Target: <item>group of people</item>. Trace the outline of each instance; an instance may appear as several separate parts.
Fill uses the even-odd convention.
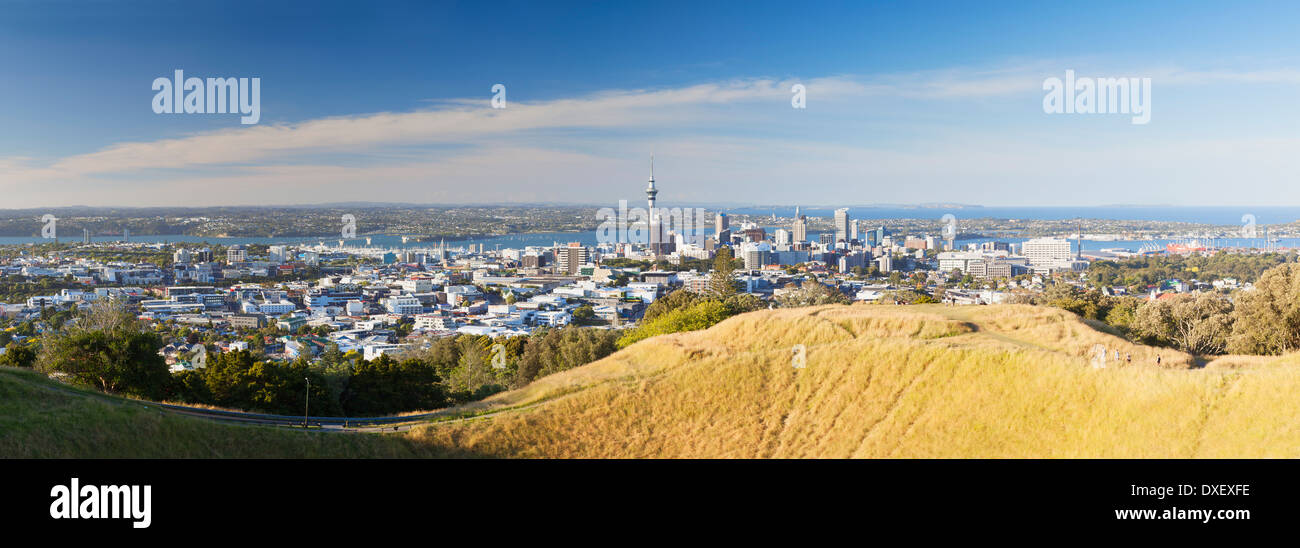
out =
[[[1120,360],[1120,351],[1117,349],[1113,350],[1114,360],[1119,363]],[[1126,353],[1124,356],[1125,363],[1132,364],[1132,358],[1130,353]],[[1155,361],[1156,365],[1160,365],[1162,361],[1162,355],[1157,354]]]

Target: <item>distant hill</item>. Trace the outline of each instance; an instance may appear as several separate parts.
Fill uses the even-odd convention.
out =
[[[1224,357],[1197,369],[1191,356],[1176,351],[1131,344],[1061,310],[1026,306],[834,306],[761,311],[737,316],[707,330],[652,338],[582,367],[545,377],[522,389],[503,393],[452,412],[484,414],[481,418],[421,426],[406,434],[309,434],[281,428],[235,426],[151,412],[96,396],[51,393],[33,373],[0,372],[0,456],[442,457],[447,456],[531,457],[920,458],[977,457],[1300,457],[1300,407],[1292,396],[1300,391],[1300,355],[1271,358]],[[804,367],[794,368],[795,345],[804,345]],[[1105,368],[1094,367],[1097,348],[1107,349]]]

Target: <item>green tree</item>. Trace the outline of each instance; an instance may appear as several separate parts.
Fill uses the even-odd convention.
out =
[[[386,355],[382,355],[375,359],[357,364],[343,397],[342,406],[345,413],[350,416],[372,416],[407,411],[433,409],[446,406],[448,402],[445,389],[434,367],[427,362],[417,359],[396,360]]]
[[[735,267],[733,250],[728,246],[722,246],[717,251],[708,284],[708,296],[715,299],[723,300],[737,292],[737,283],[734,277]]]
[[[1287,263],[1272,268],[1262,273],[1252,290],[1239,292],[1233,316],[1235,322],[1228,346],[1229,352],[1248,354],[1279,354],[1300,349],[1300,263]]]
[[[595,319],[595,315],[593,307],[589,304],[585,304],[575,308],[572,314],[574,320],[583,324],[589,323]]]
[[[28,345],[16,342],[10,342],[6,347],[5,353],[0,356],[0,365],[14,367],[33,368],[37,360],[37,350]]]
[[[618,347],[623,348],[647,338],[665,334],[705,329],[720,322],[730,316],[725,305],[721,301],[707,300],[690,307],[671,311],[625,332],[618,340]]]
[[[776,298],[782,308],[790,308],[812,306],[828,304],[846,304],[850,302],[847,296],[835,289],[829,287],[815,280],[806,280],[798,289],[784,293]]]
[[[48,374],[63,374],[76,383],[94,387],[107,393],[119,393],[154,399],[165,397],[172,379],[164,360],[157,352],[163,344],[158,334],[144,330],[127,310],[114,301],[102,301],[97,303],[72,326],[60,331],[48,330],[41,343],[41,350],[36,365],[37,369]]]
[[[1151,301],[1139,307],[1132,326],[1138,335],[1162,344],[1166,344],[1193,354],[1218,354],[1224,351],[1232,330],[1232,304],[1225,296],[1213,293],[1202,293],[1194,295],[1181,295],[1172,299]]]
[[[518,361],[518,369],[512,384],[516,387],[524,386],[537,378],[584,365],[603,358],[616,350],[615,342],[620,335],[619,331],[569,326],[559,329],[552,329],[540,331],[529,337]]]

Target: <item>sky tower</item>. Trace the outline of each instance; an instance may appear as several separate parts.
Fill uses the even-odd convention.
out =
[[[655,186],[655,181],[653,173],[653,162],[654,158],[652,153],[650,160],[650,174],[646,191],[645,190],[648,200],[649,211],[653,213],[655,206],[655,202],[658,191]]]
[[[661,237],[660,232],[661,228],[658,221],[658,216],[655,205],[656,198],[658,191],[655,186],[655,180],[653,174],[653,163],[654,157],[652,153],[650,160],[650,175],[646,192],[648,203],[648,211],[647,226],[649,246],[651,252],[656,256],[660,255],[660,249]]]

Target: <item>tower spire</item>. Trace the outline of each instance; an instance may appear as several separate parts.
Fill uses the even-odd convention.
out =
[[[1082,246],[1081,242],[1082,236],[1082,220],[1080,216],[1077,221],[1076,248],[1077,246],[1076,255],[1076,260],[1081,260]]]
[[[661,238],[659,232],[661,228],[658,223],[656,207],[656,198],[658,191],[655,186],[655,180],[653,174],[653,164],[654,156],[652,152],[650,159],[650,175],[647,187],[645,191],[648,203],[648,212],[647,227],[649,234],[649,246],[655,256],[659,256]]]

